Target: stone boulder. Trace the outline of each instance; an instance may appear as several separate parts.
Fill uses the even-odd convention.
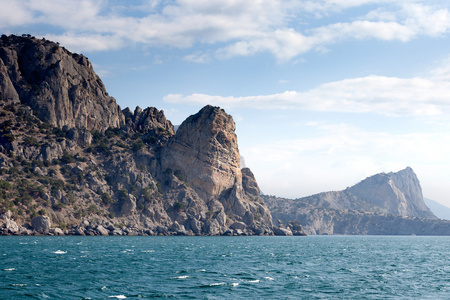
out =
[[[51,224],[50,218],[47,216],[37,216],[31,220],[31,224],[34,230],[39,233],[42,234],[47,234],[50,232]]]
[[[275,227],[274,226],[273,231],[276,236],[293,236],[293,234],[291,230],[287,228],[281,228]]]

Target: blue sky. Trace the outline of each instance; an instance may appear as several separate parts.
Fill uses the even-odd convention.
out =
[[[221,106],[235,118],[241,155],[254,173],[264,194],[295,198],[331,190],[341,190],[379,172],[398,171],[408,166],[413,168],[420,180],[424,195],[450,207],[450,1],[389,0],[254,0],[175,0],[169,1],[73,0],[61,1],[39,0],[0,0],[0,31],[4,34],[18,34],[27,33],[59,42],[69,50],[86,55],[104,82],[110,95],[114,96],[122,108],[153,106],[164,110],[166,115],[176,125],[207,104]]]

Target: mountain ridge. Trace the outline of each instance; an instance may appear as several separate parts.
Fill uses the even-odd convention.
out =
[[[412,168],[408,167],[398,172],[382,173],[371,176],[354,185],[342,191],[326,192],[297,199],[286,199],[263,195],[264,200],[271,211],[274,220],[279,220],[283,223],[291,222],[295,220],[299,221],[307,234],[358,234],[393,235],[397,234],[409,235],[413,234],[420,235],[450,235],[450,222],[438,219],[429,209],[424,202],[419,181]]]
[[[165,118],[164,112],[153,107],[122,110],[108,93],[86,57],[68,51],[56,43],[26,35],[20,37],[1,35],[0,43],[0,234],[109,235],[273,235],[275,230],[269,210],[259,195],[259,188],[250,169],[240,169],[239,152],[233,118],[222,109],[208,105],[182,122],[176,134],[171,122]],[[200,174],[204,180],[195,180]]]

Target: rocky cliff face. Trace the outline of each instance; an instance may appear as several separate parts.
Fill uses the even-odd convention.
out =
[[[95,73],[90,62],[85,56],[71,53],[53,42],[28,37],[8,36],[2,35],[0,42],[0,96],[3,102],[12,104],[19,103],[29,106],[35,111],[40,119],[54,126],[61,128],[65,126],[94,131],[103,131],[109,128],[117,128],[123,125],[124,119],[119,106],[115,103],[115,99],[109,96],[101,80]]]
[[[189,117],[179,127],[176,134],[161,151],[161,163],[162,169],[169,173],[173,172],[176,177],[181,178],[202,198],[207,205],[214,206],[215,213],[223,216],[228,215],[234,216],[236,222],[241,222],[239,226],[244,228],[250,226],[254,232],[263,232],[267,230],[259,225],[272,223],[270,213],[259,196],[259,189],[253,175],[249,169],[240,170],[240,158],[235,131],[235,124],[231,117],[218,107],[206,106],[198,113]],[[218,231],[227,230],[222,225]],[[223,220],[217,224],[224,224]],[[230,226],[238,226],[237,223]]]
[[[175,136],[169,142],[163,150],[161,163],[164,169],[169,168],[186,178],[187,182],[191,184],[199,195],[204,198],[215,198],[225,191],[230,189],[239,182],[242,187],[242,176],[240,168],[240,159],[235,131],[235,124],[231,117],[222,110],[216,107],[206,106],[198,113],[189,117],[180,125]]]
[[[55,43],[26,36],[2,36],[0,50],[0,234],[48,234],[131,235],[139,234],[160,235],[238,235],[273,234],[272,216],[259,195],[259,188],[250,169],[240,169],[239,153],[234,123],[231,117],[219,108],[208,106],[186,120],[175,134],[173,125],[165,117],[163,111],[153,108],[120,109],[113,98],[109,97],[90,63],[84,56],[70,53]],[[291,225],[298,231],[301,226]]]
[[[303,226],[307,234],[436,234],[450,235],[450,223],[439,220],[435,217],[424,203],[420,184],[413,170],[409,167],[396,173],[383,173],[372,176],[343,191],[327,192],[294,200],[264,196],[264,200],[271,211],[274,219],[278,219],[285,223],[297,219]]]
[[[419,180],[413,170],[409,166],[407,168],[396,173],[383,173],[372,176],[349,188],[348,191],[359,198],[384,210],[389,214],[408,217],[436,218],[429,208],[425,205]]]

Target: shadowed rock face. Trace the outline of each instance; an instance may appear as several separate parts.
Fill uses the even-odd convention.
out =
[[[0,41],[0,96],[3,101],[14,103],[21,103],[29,106],[38,113],[40,119],[60,128],[64,126],[82,128],[89,130],[103,131],[109,128],[116,128],[124,125],[124,118],[119,107],[113,98],[108,95],[101,80],[95,73],[91,64],[85,56],[71,53],[58,45],[47,40],[13,36],[7,37],[3,35]]]

